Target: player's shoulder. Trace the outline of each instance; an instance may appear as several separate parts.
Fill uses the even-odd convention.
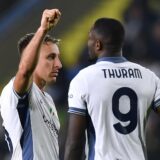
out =
[[[132,67],[136,67],[142,69],[148,69],[146,67],[142,65],[135,62],[129,61],[125,62],[129,65],[134,66]]]
[[[13,86],[14,78],[12,78],[4,87],[2,90],[1,96],[3,96],[3,94],[5,94],[13,90]]]
[[[141,72],[150,76],[158,78],[157,77],[157,76],[152,70],[147,67],[137,63],[133,62],[129,62],[131,61],[127,62],[129,63],[135,68],[139,68],[137,69],[141,70]]]
[[[88,77],[90,74],[91,76],[91,74],[94,70],[95,64],[94,64],[92,65],[91,65],[80,70],[77,74],[73,79],[73,80],[77,79],[81,79],[81,80]]]
[[[81,76],[86,75],[88,75],[88,73],[94,72],[95,67],[96,69],[96,64],[92,64],[92,65],[86,67],[80,70],[78,74]]]
[[[84,86],[86,83],[86,81],[91,73],[93,69],[94,65],[90,65],[90,66],[84,68],[80,70],[79,71],[72,80],[71,79],[70,85],[77,86],[81,85],[80,86],[83,84]]]
[[[9,108],[14,106],[15,103],[17,103],[18,99],[15,93],[14,92],[13,85],[14,79],[11,79],[4,87],[2,90],[1,95],[1,112],[5,111],[3,112],[5,112],[7,106]]]

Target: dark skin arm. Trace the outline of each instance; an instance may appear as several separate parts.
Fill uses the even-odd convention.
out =
[[[70,113],[69,117],[69,121],[67,137],[65,148],[65,151],[64,160],[82,160],[84,148],[85,148],[85,137],[86,121],[86,117],[84,116],[74,114]]]
[[[160,108],[158,106],[157,113],[159,116],[160,114]]]

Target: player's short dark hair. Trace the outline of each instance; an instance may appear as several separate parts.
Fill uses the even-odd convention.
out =
[[[19,54],[21,55],[23,51],[29,43],[35,34],[36,33],[29,33],[27,34],[21,38],[20,39],[18,42],[17,46]],[[51,42],[58,45],[60,40],[58,39],[56,39],[51,36],[47,34],[44,38],[43,43]]]
[[[94,24],[92,29],[102,37],[103,41],[102,43],[104,43],[104,47],[105,47],[110,51],[114,51],[112,52],[116,51],[114,52],[121,50],[121,48],[122,48],[125,36],[125,31],[123,26],[120,21],[116,20],[117,19],[107,18],[100,18],[96,20]]]

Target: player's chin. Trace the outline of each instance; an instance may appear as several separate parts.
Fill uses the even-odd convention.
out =
[[[57,81],[57,77],[49,77],[47,81],[50,85],[50,83],[55,83]]]

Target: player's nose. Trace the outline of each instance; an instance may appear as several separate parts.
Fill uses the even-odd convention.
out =
[[[56,68],[61,69],[62,68],[62,64],[60,59],[61,58],[57,57],[55,63],[55,67],[58,67]]]

